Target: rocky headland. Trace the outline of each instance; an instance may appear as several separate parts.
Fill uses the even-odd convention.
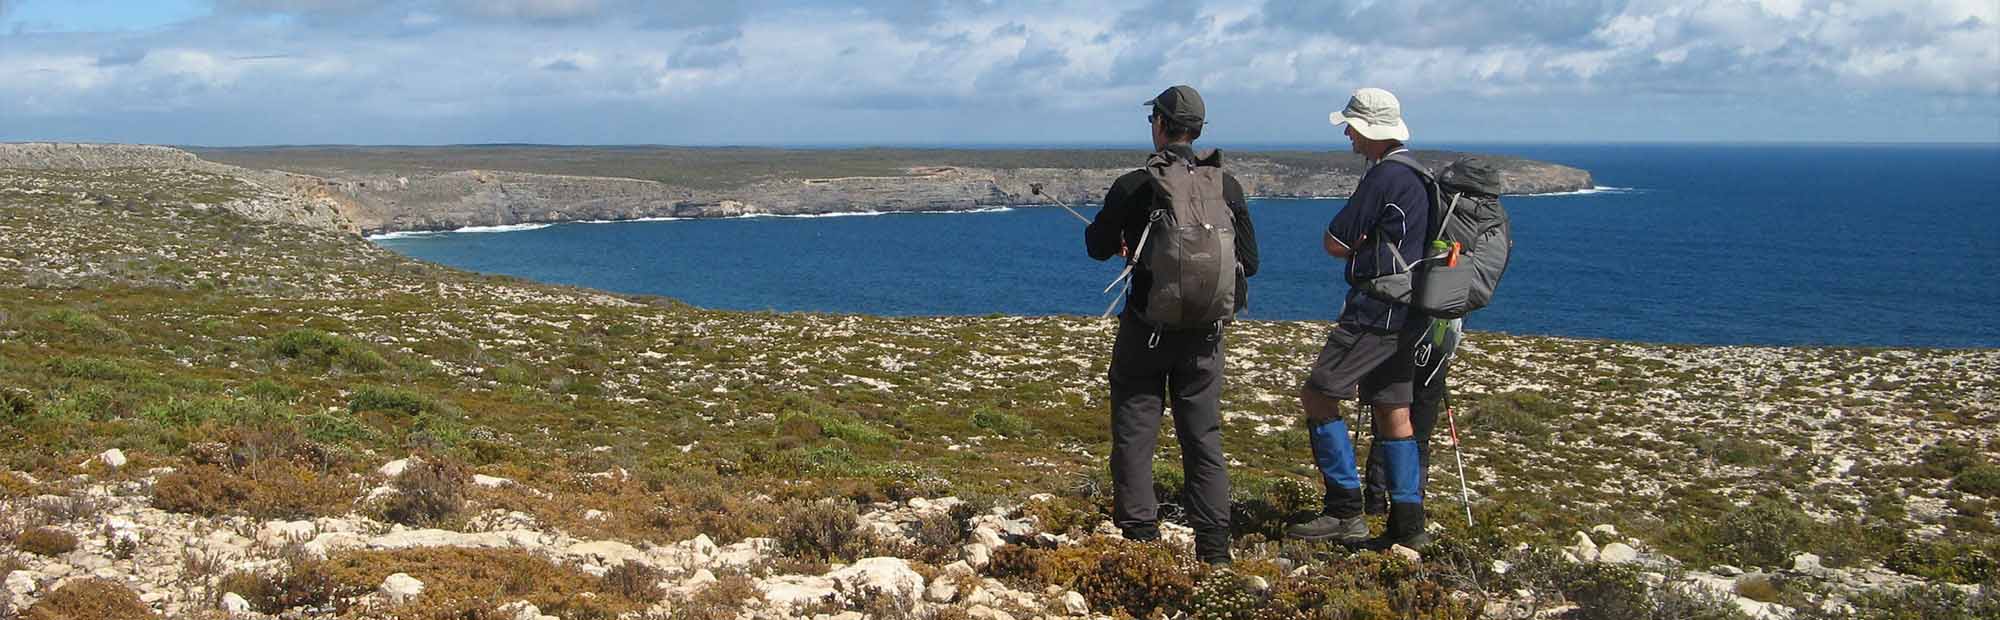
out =
[[[2000,615],[2000,406],[2000,351],[1677,346],[1472,333],[1453,377],[1464,477],[1449,444],[1439,444],[1429,485],[1436,545],[1372,553],[1282,540],[1286,523],[1310,514],[1320,494],[1291,396],[1328,323],[1244,321],[1230,332],[1225,439],[1232,465],[1236,564],[1223,571],[1194,563],[1186,529],[1169,523],[1164,542],[1126,542],[1108,527],[1103,382],[1111,325],[1078,317],[884,317],[708,311],[675,302],[470,274],[388,253],[320,214],[358,208],[348,193],[314,190],[316,179],[201,162],[169,149],[15,148],[0,164],[0,600],[0,616],[41,620],[153,618],[644,619],[1427,618],[1976,620]],[[1172,440],[1163,440],[1155,486],[1170,503],[1181,488]]]
[[[814,214],[862,211],[957,211],[1050,203],[1030,190],[1033,185],[1071,205],[1099,201],[1114,178],[1140,164],[1140,154],[1115,151],[826,150],[548,147],[423,147],[298,147],[201,150],[205,158],[255,168],[279,169],[322,178],[324,190],[354,203],[349,217],[366,233],[575,221]],[[1253,197],[1346,197],[1365,168],[1359,158],[1348,153],[1225,153],[1226,164]],[[1508,192],[1521,194],[1571,191],[1593,187],[1589,173],[1572,167],[1498,156]],[[1419,158],[1438,166],[1457,158],[1456,152],[1419,152]],[[724,164],[732,169],[707,172]]]

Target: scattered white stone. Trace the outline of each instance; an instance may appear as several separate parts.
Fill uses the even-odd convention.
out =
[[[507,478],[476,474],[471,478],[474,484],[482,487],[493,488],[498,488],[513,485],[514,481]]]
[[[1012,615],[1000,610],[989,607],[985,605],[973,605],[967,609],[967,616],[977,620],[1015,620]]]
[[[905,559],[890,557],[873,557],[863,559],[851,565],[831,572],[826,575],[844,591],[853,594],[874,590],[894,598],[908,608],[915,606],[924,588],[925,579],[913,570]]]
[[[233,616],[234,615],[246,614],[252,611],[251,605],[248,601],[238,594],[233,592],[228,592],[223,595],[220,602],[220,609],[225,612]]]
[[[764,599],[772,603],[791,606],[811,604],[836,594],[835,584],[830,579],[820,576],[792,575],[782,575],[759,581],[755,586],[763,595]]]
[[[1088,615],[1090,611],[1088,605],[1087,601],[1082,594],[1074,591],[1064,592],[1062,597],[1062,601],[1065,611],[1073,616],[1081,616]]]
[[[972,540],[976,543],[986,546],[989,550],[995,548],[1005,545],[1005,541],[997,530],[989,526],[982,525],[974,529],[971,535]]]
[[[965,544],[962,548],[963,562],[974,568],[983,568],[989,564],[991,559],[991,546],[977,542]]]
[[[691,542],[691,549],[698,555],[705,558],[714,556],[718,551],[718,547],[708,535],[704,533],[696,536]]]
[[[584,512],[583,518],[588,521],[601,521],[606,520],[609,516],[609,514],[603,511],[595,509],[589,509]]]
[[[1591,529],[1591,533],[1601,535],[1607,539],[1617,538],[1619,535],[1615,526],[1608,524],[1599,524]]]
[[[925,599],[933,603],[942,604],[947,604],[952,602],[957,598],[958,590],[955,579],[948,575],[944,575],[932,581],[925,591]]]
[[[1812,574],[1816,574],[1823,571],[1820,557],[1815,554],[1809,553],[1803,553],[1796,555],[1793,559],[1793,570],[1801,573]]]
[[[1493,573],[1497,575],[1504,575],[1511,571],[1512,565],[1506,561],[1497,559],[1492,561],[1490,568]]]
[[[387,577],[379,587],[378,592],[392,603],[400,604],[413,599],[424,591],[425,586],[423,582],[405,573],[396,573]]]
[[[1421,562],[1421,554],[1415,550],[1399,544],[1391,546],[1389,550],[1391,554],[1405,559],[1411,562]]]
[[[526,601],[516,601],[495,609],[504,617],[510,620],[542,620],[549,617],[542,614],[538,607]]]
[[[1599,553],[1599,548],[1591,538],[1584,532],[1577,532],[1574,544],[1569,549],[1578,560],[1584,562],[1596,561]]]
[[[378,469],[378,473],[383,476],[389,478],[396,478],[406,471],[412,459],[406,458],[388,462]]]
[[[1726,577],[1734,577],[1742,575],[1745,572],[1740,568],[1730,565],[1724,564],[1712,567],[1711,570],[1714,574]]]
[[[1638,553],[1633,547],[1621,542],[1614,542],[1606,545],[1599,551],[1598,561],[1611,564],[1625,564],[1634,562],[1638,560]]]
[[[119,449],[113,448],[99,454],[83,464],[86,466],[93,464],[101,464],[112,469],[120,468],[127,464],[128,460],[125,454]]]
[[[16,570],[9,573],[5,580],[5,587],[10,593],[20,596],[30,595],[37,591],[38,586],[34,573],[26,570]]]

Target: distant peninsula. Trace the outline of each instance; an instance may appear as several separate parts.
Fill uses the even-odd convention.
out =
[[[279,204],[252,201],[236,209],[264,219],[293,220],[365,234],[557,222],[868,212],[957,211],[1048,203],[1029,189],[1033,183],[1070,204],[1096,204],[1115,177],[1143,163],[1137,149],[953,149],[897,148],[799,149],[728,147],[475,145],[428,147],[314,146],[179,149],[128,145],[0,144],[0,165],[12,161],[31,168],[56,162],[73,167],[188,168],[240,178],[266,190]],[[1358,155],[1298,151],[1225,152],[1225,163],[1252,196],[1335,198],[1349,196],[1365,167]],[[1499,161],[1508,194],[1567,192],[1593,187],[1591,175],[1582,169],[1502,155],[1485,155]],[[1417,157],[1436,166],[1449,163],[1462,153],[1420,150]]]

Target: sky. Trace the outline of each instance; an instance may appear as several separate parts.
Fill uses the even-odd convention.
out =
[[[1327,119],[1357,87],[1384,87],[1399,95],[1416,144],[1686,142],[2000,142],[2000,0],[1137,0],[926,0],[839,2],[791,0],[0,0],[0,141],[88,141],[193,145],[482,143],[760,145],[1146,144],[1145,100],[1173,83],[1194,85],[1208,102],[1207,142],[1233,144],[1336,144],[1344,140]]]

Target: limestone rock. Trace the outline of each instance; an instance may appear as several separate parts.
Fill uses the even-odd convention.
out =
[[[98,464],[113,469],[117,469],[123,467],[128,461],[126,456],[120,449],[114,448],[105,451],[97,455],[84,465]]]
[[[925,579],[913,570],[905,559],[890,557],[873,557],[863,559],[851,565],[829,573],[828,578],[832,579],[843,591],[855,596],[869,590],[878,591],[893,598],[907,606],[914,606],[924,589]]]
[[[1062,601],[1065,611],[1072,616],[1081,616],[1088,615],[1090,611],[1087,601],[1082,594],[1074,591],[1070,591],[1063,594]]]
[[[233,592],[229,592],[224,594],[220,602],[220,609],[225,612],[233,616],[237,615],[246,614],[252,611],[250,603],[244,598],[238,594]]]
[[[391,478],[399,477],[408,467],[411,463],[412,459],[406,458],[388,462],[378,469],[378,473],[384,477]]]
[[[393,603],[400,604],[413,599],[421,594],[424,590],[425,586],[423,582],[405,573],[396,573],[387,577],[378,588],[378,592],[386,599]]]
[[[1585,532],[1577,532],[1575,542],[1568,550],[1580,561],[1585,562],[1597,561],[1599,549],[1595,542]]]
[[[830,578],[816,576],[791,575],[781,575],[756,582],[755,586],[763,595],[765,600],[775,604],[791,606],[811,604],[836,594],[836,585]]]
[[[947,604],[957,599],[958,591],[956,581],[949,576],[942,576],[932,581],[926,589],[924,598],[932,603]]]
[[[491,476],[480,474],[475,474],[472,478],[473,484],[483,487],[492,488],[498,488],[513,485],[514,481],[507,478]]]
[[[1393,555],[1407,560],[1414,563],[1421,562],[1421,554],[1415,550],[1405,546],[1398,544],[1390,547],[1389,552]]]
[[[1638,561],[1638,552],[1630,546],[1621,542],[1614,542],[1606,545],[1599,551],[1598,561],[1611,564],[1626,564]]]
[[[1015,620],[1012,615],[1000,610],[989,607],[985,605],[973,605],[967,609],[967,616],[977,620]]]
[[[1819,574],[1824,572],[1820,557],[1815,554],[1809,553],[1801,553],[1793,557],[1793,570],[1797,572],[1808,574]]]
[[[989,564],[991,559],[991,546],[976,542],[967,544],[962,547],[963,562],[974,568],[983,568]]]

